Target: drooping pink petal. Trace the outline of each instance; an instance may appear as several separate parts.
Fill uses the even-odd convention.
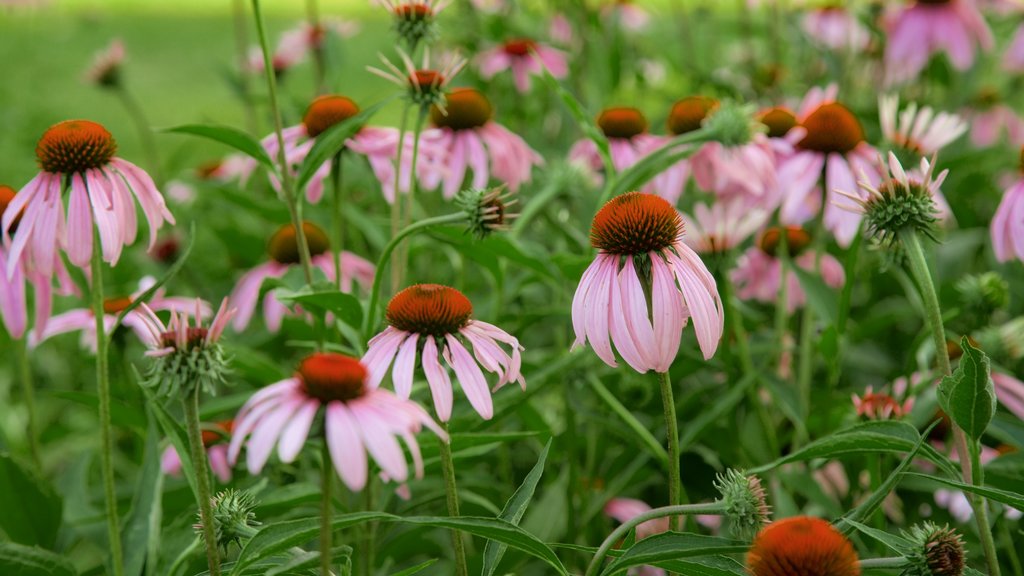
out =
[[[448,374],[438,359],[438,350],[433,336],[426,336],[424,342],[424,347],[422,355],[422,366],[430,388],[435,410],[438,417],[442,422],[446,422],[450,419],[453,405],[453,388]]]
[[[365,486],[368,474],[367,454],[360,434],[359,427],[347,406],[341,402],[331,402],[326,406],[325,427],[327,444],[335,469],[349,489],[356,491],[362,490]]]
[[[474,409],[486,420],[493,418],[493,408],[491,396],[483,373],[473,358],[455,336],[448,334],[446,338],[446,360],[455,373],[459,383]]]

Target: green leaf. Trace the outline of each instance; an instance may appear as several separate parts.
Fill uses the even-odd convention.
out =
[[[648,537],[638,542],[609,564],[601,574],[605,576],[611,576],[622,572],[631,567],[650,564],[657,562],[718,554],[742,553],[748,549],[749,545],[741,541],[689,533],[668,532]]]
[[[7,576],[76,576],[77,572],[72,564],[60,556],[52,552],[36,547],[25,546],[11,542],[1,542],[0,547],[0,574]]]
[[[824,319],[830,324],[836,324],[838,313],[838,297],[835,291],[824,282],[821,277],[800,267],[790,260],[788,268],[796,274],[800,285],[807,297],[808,302],[818,316]]]
[[[500,542],[524,552],[544,561],[563,576],[569,576],[567,571],[550,547],[536,537],[515,525],[502,519],[473,517],[464,516],[455,518],[439,517],[417,517],[399,518],[398,521],[409,524],[417,524],[459,530],[481,537]]]
[[[312,540],[320,532],[320,517],[312,517],[282,522],[266,525],[244,545],[231,571],[232,576],[241,574],[245,568],[263,559],[282,553],[294,546],[298,546]],[[336,530],[373,520],[394,520],[398,518],[390,514],[377,512],[361,512],[336,516],[332,520],[332,527]]]
[[[688,576],[746,576],[750,574],[741,563],[731,558],[724,556],[711,556],[711,557],[695,559],[690,561],[682,561],[676,560],[659,562],[654,565],[674,573],[682,574]]]
[[[350,326],[360,327],[363,313],[361,303],[355,296],[336,290],[333,284],[326,285],[318,283],[316,285],[303,287],[297,291],[279,288],[274,291],[274,297],[282,303],[298,304],[307,310],[322,313],[331,313],[338,319]]]
[[[615,171],[611,158],[609,142],[594,121],[594,116],[586,111],[582,103],[551,74],[548,70],[544,67],[544,79],[552,90],[558,95],[569,111],[582,133],[596,145],[608,176],[612,175]]]
[[[62,502],[60,497],[48,482],[7,454],[0,454],[0,516],[0,528],[14,543],[53,549],[62,518]]]
[[[144,565],[155,563],[155,556],[147,563],[147,556],[152,554],[158,549],[162,513],[161,502],[162,480],[161,465],[161,456],[157,426],[151,412],[147,410],[148,423],[143,463],[133,497],[131,509],[122,531],[125,575],[133,576],[143,573]]]
[[[421,572],[432,565],[438,561],[437,559],[432,559],[417,565],[400,571],[391,575],[394,576],[412,576]]]
[[[121,310],[116,319],[115,326],[120,326],[127,315],[144,302],[148,302],[151,297],[182,269],[184,265],[191,253],[195,245],[197,236],[196,231],[196,224],[194,220],[190,225],[189,230],[189,243],[172,266],[154,283],[140,295],[132,299],[128,306]]]
[[[543,474],[545,462],[551,445],[550,438],[538,458],[536,464],[507,503],[499,516],[500,519],[506,520],[513,524],[518,525],[531,501],[537,486]],[[488,541],[485,547],[484,553],[482,575],[487,576],[493,576],[507,548],[504,544],[497,544],[493,541]]]
[[[242,130],[229,126],[210,124],[189,124],[162,130],[163,132],[193,135],[219,142],[235,149],[254,159],[269,170],[275,170],[275,165],[258,140]]]
[[[916,546],[910,541],[900,536],[871,527],[849,519],[844,519],[844,521],[866,535],[884,544],[894,551],[902,555],[907,556],[916,551]]]
[[[195,484],[195,473],[188,441],[185,430],[173,416],[169,414],[163,406],[149,392],[147,388],[141,388],[147,396],[147,402],[151,408],[158,424],[165,434],[170,440],[177,453],[182,466],[182,474],[188,482],[194,496],[198,499],[198,490]]]
[[[964,432],[975,441],[979,440],[991,422],[996,410],[997,402],[990,374],[990,361],[986,354],[972,345],[966,335],[961,340],[960,345],[964,353],[957,368],[952,375],[944,377],[938,388],[938,397],[941,407]]]
[[[667,466],[669,460],[667,452],[644,425],[638,421],[634,415],[609,391],[595,374],[591,373],[588,376],[588,382],[601,399],[618,415],[653,456],[659,460],[662,464]]]
[[[923,478],[950,487],[955,488],[981,496],[990,500],[996,501],[1014,508],[1024,512],[1024,496],[1016,493],[984,486],[976,486],[959,481],[942,478],[936,476],[913,472],[905,474],[909,477]]]
[[[320,562],[320,551],[303,551],[305,552],[295,554],[286,562],[268,570],[257,572],[257,574],[265,574],[265,576],[290,576],[299,573],[304,570],[318,569]],[[332,564],[336,565],[339,559],[344,556],[351,556],[352,548],[348,546],[338,546],[331,549],[331,554]]]
[[[388,98],[363,110],[358,114],[346,120],[331,127],[316,137],[314,144],[305,158],[298,172],[296,188],[301,191],[308,183],[323,164],[342,151],[347,140],[356,134],[377,111],[393,98]]]

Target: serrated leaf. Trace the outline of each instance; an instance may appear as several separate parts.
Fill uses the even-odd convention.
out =
[[[11,542],[1,542],[0,547],[0,574],[7,576],[76,576],[77,572],[72,564],[57,554],[37,547],[30,547]]]
[[[965,335],[960,343],[963,353],[958,366],[952,375],[944,377],[938,388],[938,397],[941,407],[964,432],[975,441],[979,440],[991,422],[996,410],[997,402],[990,374],[990,361],[986,354],[972,345]]]
[[[13,543],[39,547],[53,549],[62,518],[62,503],[60,495],[54,490],[48,482],[7,454],[0,454],[0,516],[0,528]]]
[[[388,98],[369,107],[352,117],[331,127],[316,137],[314,144],[306,156],[298,172],[296,189],[302,191],[322,165],[341,151],[344,147],[347,140],[356,134],[377,111],[393,98]]]
[[[513,524],[518,525],[531,501],[537,486],[543,474],[545,462],[551,445],[550,438],[538,458],[536,464],[507,503],[498,517]],[[496,570],[507,548],[506,545],[488,541],[485,547],[482,572],[483,576],[492,576]]]
[[[602,576],[612,576],[622,572],[631,567],[650,564],[657,562],[712,555],[738,553],[746,552],[750,545],[741,541],[689,533],[666,532],[648,537],[638,542],[613,561],[601,572]]]
[[[274,171],[275,165],[258,140],[245,132],[236,128],[224,125],[206,124],[188,124],[163,130],[163,132],[193,135],[219,142],[235,149],[252,158],[268,169]]]

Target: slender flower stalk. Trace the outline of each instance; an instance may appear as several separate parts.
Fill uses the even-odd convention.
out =
[[[283,123],[278,101],[276,81],[272,60],[259,0],[251,0],[261,49],[264,63],[264,75],[267,81],[270,104],[274,121],[274,127],[278,145],[279,177],[292,222],[295,227],[300,259],[307,283],[312,284],[313,276],[310,252],[306,237],[302,225],[302,206],[294,188],[294,182],[290,168],[287,163],[283,133]]]
[[[681,473],[679,448],[678,425],[671,379],[667,371],[656,373],[660,384],[665,418],[668,454],[669,492],[669,500],[670,506],[678,506],[682,504],[681,491]],[[670,522],[670,528],[677,531],[680,527],[679,517],[671,517]]]
[[[331,573],[333,543],[331,487],[333,471],[329,447],[325,437],[321,453],[322,460],[321,475],[321,515],[320,538],[320,559],[321,575],[326,576]]]
[[[213,523],[212,492],[208,467],[208,459],[202,439],[202,433],[199,414],[199,396],[202,386],[194,386],[193,390],[183,398],[186,426],[192,460],[196,476],[196,486],[199,503],[200,514],[210,576],[218,576],[220,572],[220,557]]]
[[[340,151],[331,161],[330,175],[333,192],[334,205],[332,212],[332,225],[335,237],[334,256],[334,261],[336,288],[341,291],[342,268],[341,259],[344,246],[343,214],[342,155]]]
[[[106,520],[112,572],[114,576],[123,576],[124,572],[113,467],[113,449],[111,411],[111,397],[108,364],[108,347],[109,339],[104,327],[103,263],[103,254],[98,232],[93,232],[94,236],[91,263],[91,275],[92,281],[91,294],[92,308],[96,322],[97,341],[96,346],[96,372],[98,396],[101,443],[101,465],[106,506]]]
[[[34,388],[26,338],[15,339],[18,356],[23,399],[27,413],[26,436],[30,456],[36,469],[41,470],[38,442],[36,434],[36,413],[34,395]]]
[[[456,518],[461,515],[453,461],[451,447],[448,442],[441,440],[439,443],[441,460],[445,484],[446,502],[449,517]],[[457,576],[468,576],[468,571],[465,548],[462,533],[455,529],[451,530]],[[444,421],[439,421],[439,425],[448,435],[448,424]]]

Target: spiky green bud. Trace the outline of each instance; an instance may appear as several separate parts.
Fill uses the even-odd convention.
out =
[[[770,523],[770,508],[766,501],[766,494],[759,478],[753,475],[747,476],[737,470],[729,469],[724,473],[718,475],[715,484],[722,496],[722,501],[726,506],[725,522],[728,530],[734,537],[747,541],[753,540],[762,527]]]

